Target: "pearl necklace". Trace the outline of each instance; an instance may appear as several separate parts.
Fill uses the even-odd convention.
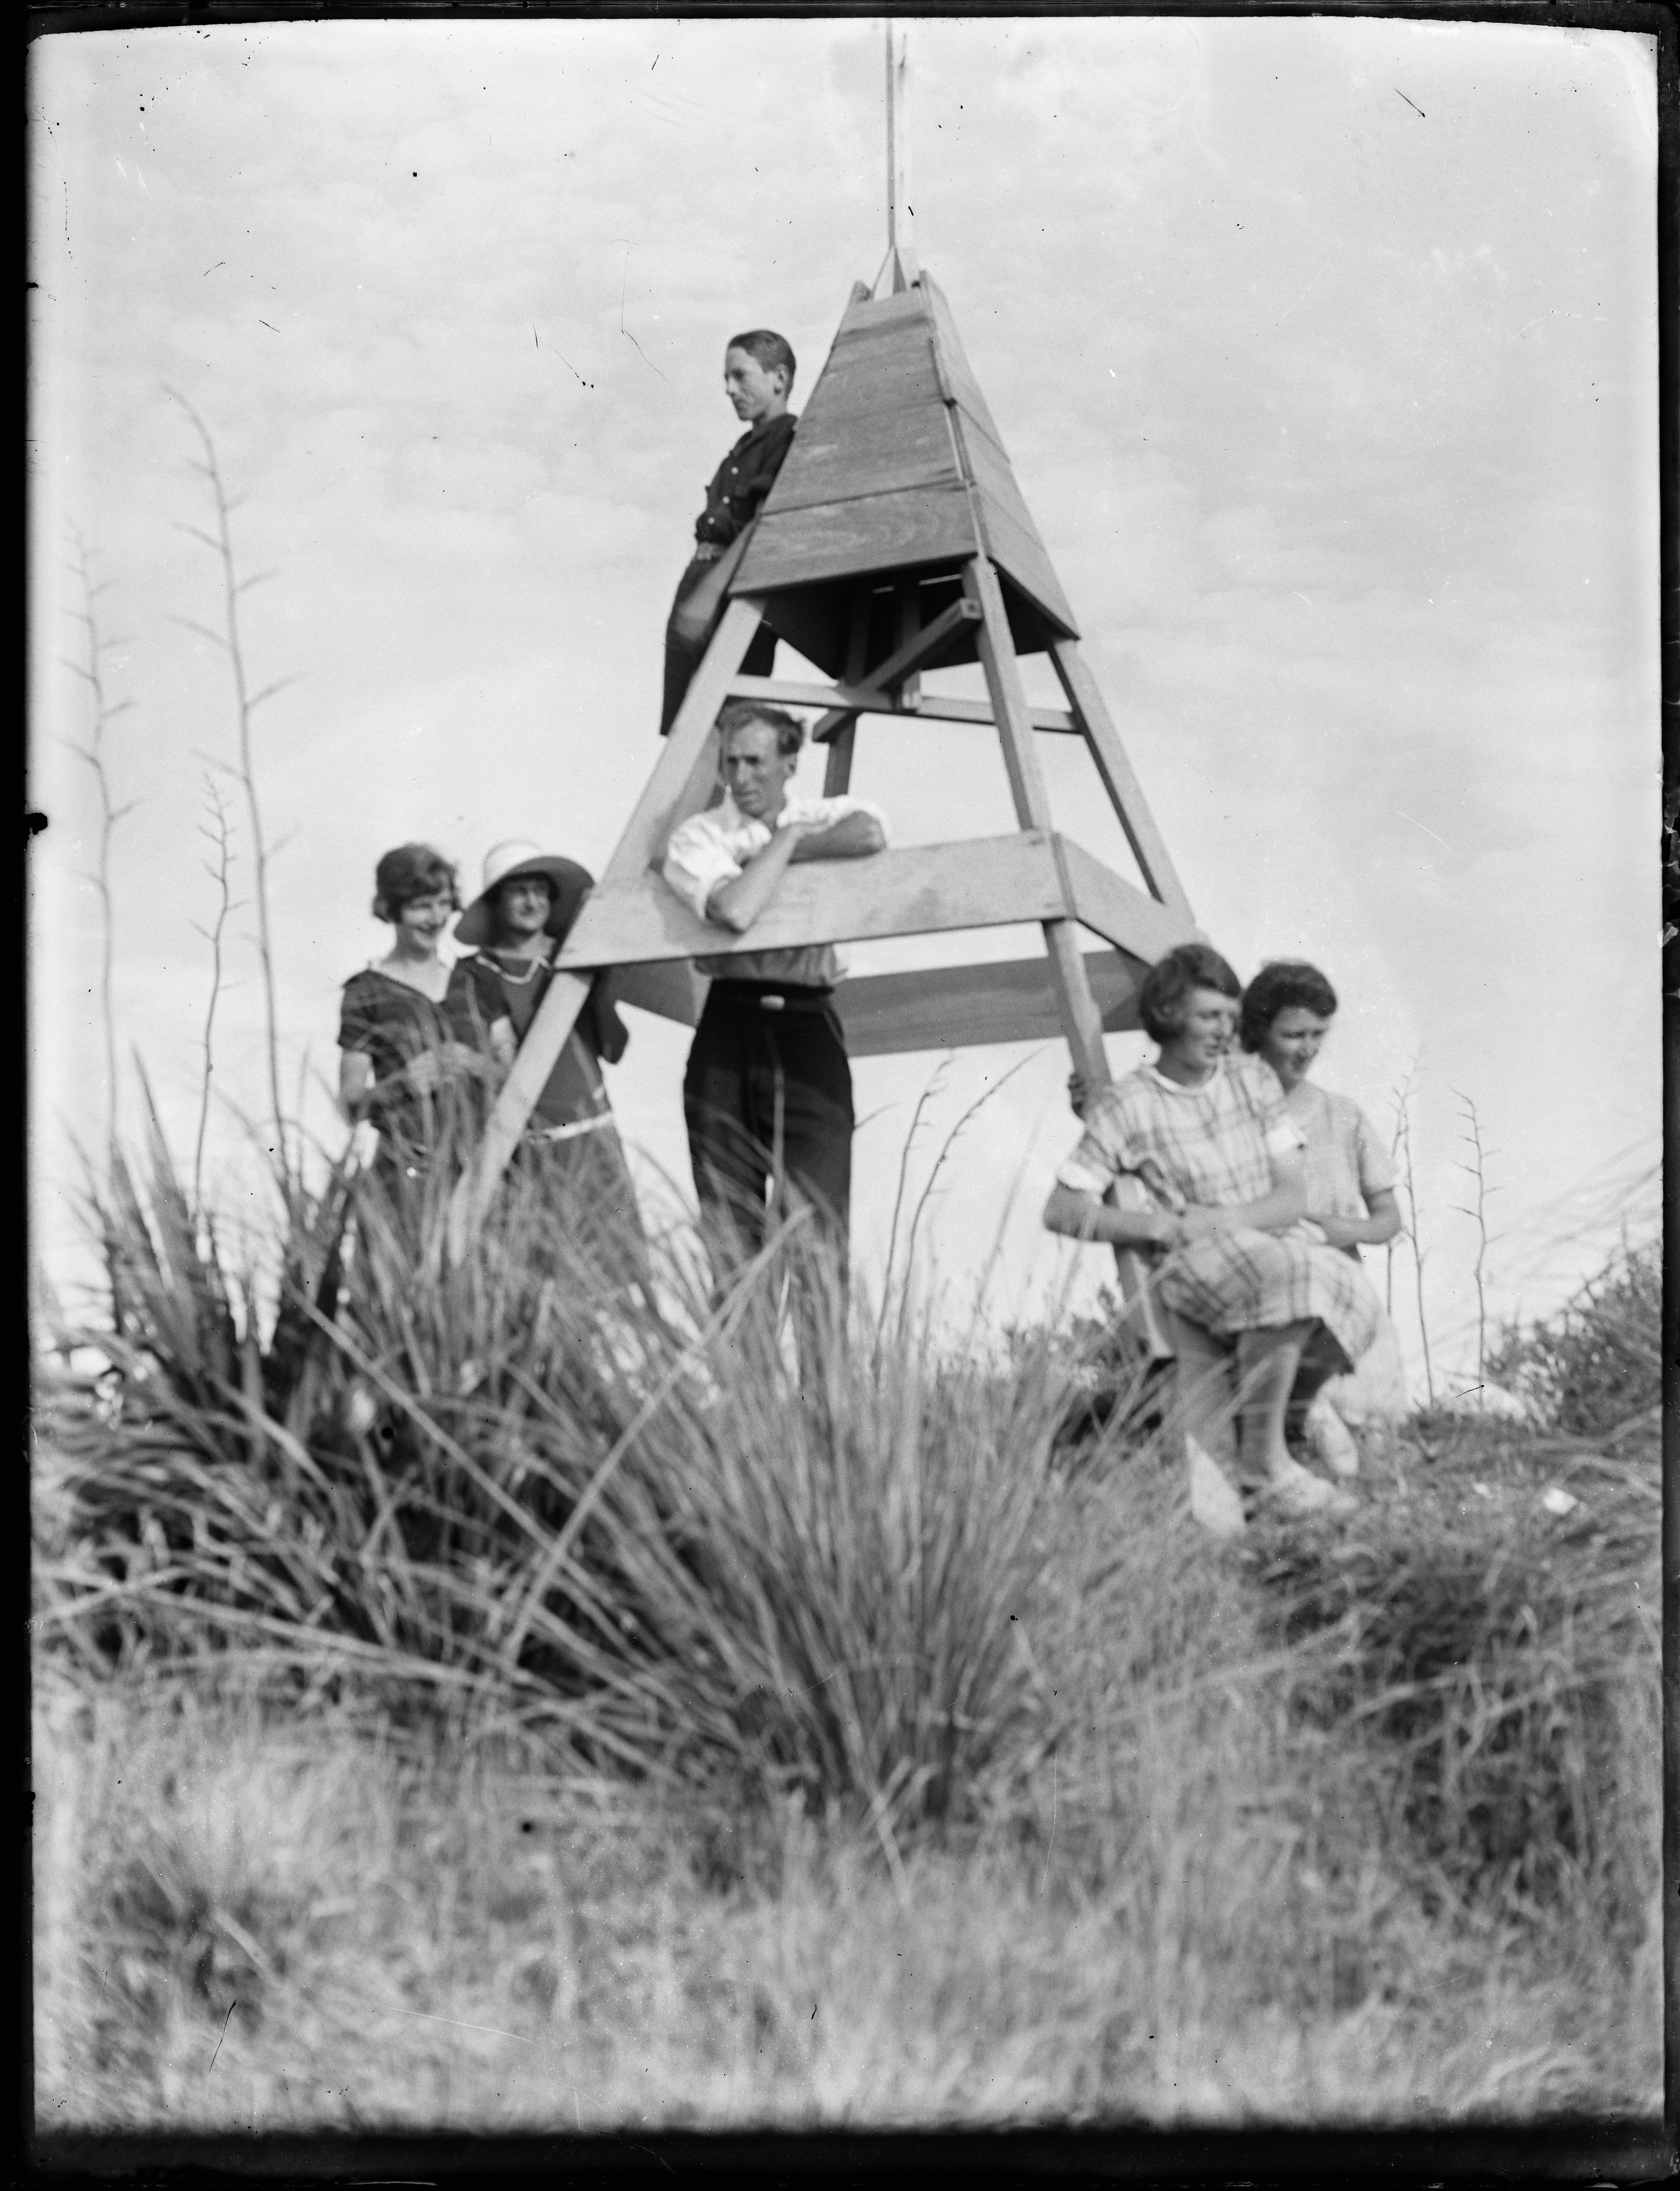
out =
[[[503,954],[493,948],[490,956],[504,982],[515,986],[525,986],[533,980],[536,973],[550,965],[550,959],[543,956],[532,957],[528,965],[527,970],[523,974],[515,974],[510,971],[504,962]]]

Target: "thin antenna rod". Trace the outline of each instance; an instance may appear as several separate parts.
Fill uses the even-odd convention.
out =
[[[890,19],[886,25],[887,151],[887,254],[872,292],[878,298],[907,289],[920,278],[914,246],[914,217],[910,197],[909,76],[907,24]]]

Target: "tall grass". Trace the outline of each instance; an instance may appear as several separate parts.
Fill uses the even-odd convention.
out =
[[[1545,1423],[1560,1431],[1586,1438],[1612,1437],[1651,1414],[1659,1404],[1661,1373],[1662,1270],[1660,1242],[1654,1239],[1621,1246],[1557,1315],[1529,1326],[1508,1325],[1497,1337],[1488,1357],[1488,1374],[1529,1397]]]
[[[99,1213],[107,1253],[122,1276],[123,1327],[71,1335],[110,1365],[99,1379],[61,1386],[52,1429],[69,1508],[65,1551],[43,1569],[49,1625],[88,1665],[202,1664],[207,1653],[254,1655],[274,1681],[355,1682],[409,1709],[440,1702],[636,1775],[798,1790],[816,1808],[838,1800],[865,1816],[894,1865],[900,1825],[947,1816],[1022,1735],[1035,1687],[1011,1621],[1042,1555],[1033,1539],[1063,1390],[1047,1347],[1007,1374],[935,1351],[925,1313],[908,1312],[891,1346],[842,1344],[840,1294],[796,1224],[716,1298],[692,1243],[670,1245],[641,1283],[587,1200],[552,1181],[517,1176],[469,1261],[449,1265],[443,1232],[450,1165],[440,1164],[416,1209],[393,1208],[373,1176],[358,1182],[344,1300],[328,1304],[344,1184],[289,1202],[279,1308],[265,1327],[253,1277],[229,1267],[217,1232],[191,1204],[154,1121],[145,1188],[120,1162]],[[824,1329],[821,1372],[800,1378],[777,1326],[789,1272]]]
[[[1019,1330],[997,1352],[935,1346],[928,1310],[849,1303],[798,1222],[720,1290],[686,1232],[635,1255],[589,1185],[515,1169],[468,1263],[446,1253],[454,1145],[414,1202],[338,1170],[290,1198],[260,1270],[235,1255],[183,1184],[154,1119],[142,1165],[117,1161],[94,1206],[122,1312],[60,1334],[68,1367],[50,1381],[41,1445],[37,1625],[44,1670],[93,1733],[53,1739],[81,1778],[60,1804],[82,1884],[75,1907],[52,1895],[57,2075],[100,2108],[225,2119],[203,2066],[220,2042],[265,2122],[295,2119],[285,2064],[313,2063],[312,2119],[347,2119],[330,2067],[348,2032],[378,2031],[373,2114],[447,2115],[603,2121],[648,2105],[686,2120],[1112,2118],[1248,2120],[1586,2105],[1654,2090],[1660,1817],[1655,1431],[1643,1419],[1591,1454],[1561,1426],[1570,1408],[1599,1421],[1655,1388],[1629,1305],[1655,1266],[1631,1263],[1524,1346],[1562,1379],[1552,1432],[1425,1418],[1407,1477],[1370,1481],[1355,1519],[1209,1544],[1103,1334]],[[1121,1396],[1096,1437],[1064,1434],[1091,1363]],[[629,2018],[650,2038],[636,2067],[605,2035]],[[509,1820],[551,1818],[529,1844]]]

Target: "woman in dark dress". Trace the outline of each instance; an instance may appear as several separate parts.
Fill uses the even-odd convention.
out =
[[[484,1074],[484,1063],[475,1050],[458,1040],[444,1006],[451,970],[438,954],[439,940],[460,903],[455,869],[431,846],[410,843],[387,853],[378,862],[373,912],[395,930],[392,949],[384,959],[351,976],[345,986],[339,1038],[340,1108],[352,1124],[367,1119],[378,1129],[379,1143],[372,1173],[396,1211],[413,1208],[436,1152],[440,1129],[448,1115],[448,1097]]]

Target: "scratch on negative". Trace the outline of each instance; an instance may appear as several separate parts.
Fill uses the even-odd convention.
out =
[[[413,2011],[398,2008],[395,2012],[421,2020],[435,2021],[455,2028],[506,2037],[522,2044],[532,2043],[524,2035],[510,2033],[497,2027],[487,2027]]]
[[[624,277],[621,286],[621,322],[620,333],[630,339],[650,367],[669,386],[668,378],[646,355],[639,341],[624,324],[624,302],[627,287],[628,265],[628,253],[626,253]]]
[[[1399,817],[1406,820],[1424,831],[1449,851],[1453,849],[1445,839],[1412,817],[1398,809],[1392,809]]]

